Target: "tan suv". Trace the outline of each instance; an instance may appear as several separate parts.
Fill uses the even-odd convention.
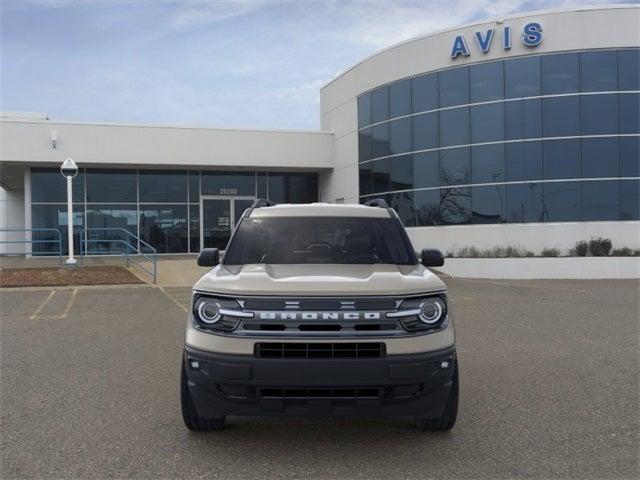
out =
[[[220,261],[218,249],[204,249],[198,258],[198,265],[215,267],[195,284],[186,334],[181,379],[181,398],[183,419],[188,429],[202,431],[219,429],[228,415],[312,416],[339,415],[414,415],[418,427],[425,430],[451,430],[456,420],[458,401],[458,370],[452,314],[444,283],[426,267],[441,266],[445,260],[438,250],[422,250],[420,263],[398,215],[381,200],[373,200],[364,205],[311,204],[299,205],[277,205],[259,199],[243,215]]]

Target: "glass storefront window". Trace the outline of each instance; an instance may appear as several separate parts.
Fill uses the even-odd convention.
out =
[[[619,177],[619,161],[618,137],[606,137],[604,138],[584,138],[581,140],[582,152],[582,178],[609,177]]]
[[[88,203],[120,203],[137,202],[137,172],[134,170],[111,170],[103,169],[97,170],[87,169],[86,174],[86,188],[87,192],[86,197]]]
[[[58,255],[60,246],[57,240],[61,239],[62,255],[68,255],[68,236],[67,231],[68,225],[67,204],[54,205],[50,204],[46,205],[33,204],[31,208],[31,220],[33,229],[45,228],[50,229],[56,229],[60,231],[60,237],[56,233],[51,231],[37,232],[32,232],[32,238],[34,242],[32,245],[32,253],[35,255],[41,254],[52,255]],[[74,251],[78,256],[80,250],[80,232],[84,227],[84,205],[73,204],[73,211]]]
[[[470,108],[471,114],[471,143],[479,143],[497,141],[501,141],[505,139],[505,125],[504,120],[505,116],[504,103],[496,103],[494,104],[477,105]]]
[[[295,173],[286,173],[282,174],[276,173],[269,173],[268,178],[269,199],[277,203],[309,203],[318,201],[318,181],[317,174]]]
[[[544,209],[543,216],[543,221],[556,222],[574,222],[581,221],[582,215],[581,182],[572,181],[574,182],[551,182],[543,183],[543,205]]]
[[[580,134],[580,97],[576,96],[569,96],[567,97],[555,97],[543,99],[543,137],[576,136]]]
[[[528,183],[524,184],[507,184],[506,189],[507,221],[510,223],[535,223],[543,221],[543,205],[542,184],[534,183]]]
[[[416,218],[415,222],[417,226],[431,226],[441,224],[440,201],[440,189],[434,189],[432,190],[420,190],[414,192],[414,210]]]
[[[581,131],[583,135],[615,134],[619,132],[618,119],[618,95],[609,94],[607,95],[589,95],[581,97]]]
[[[203,171],[201,174],[201,187],[203,195],[223,195],[236,196],[238,195],[255,196],[255,172],[221,172]]]
[[[620,182],[616,180],[614,181],[598,181],[600,182],[588,181],[582,182],[582,221],[595,221],[620,220]]]
[[[440,153],[440,184],[443,186],[469,184],[471,177],[469,147],[442,150]]]
[[[388,87],[382,87],[371,92],[371,123],[375,123],[387,120],[389,119],[389,92]]]
[[[495,100],[504,98],[504,74],[502,61],[497,61],[470,66],[470,99],[471,103]]]
[[[188,188],[187,172],[183,171],[147,171],[141,170],[139,173],[139,202],[169,202],[182,203],[187,202]]]
[[[436,73],[416,77],[411,80],[412,86],[412,111],[415,113],[438,109],[438,78]]]
[[[361,95],[358,99],[358,126],[359,128],[367,126],[371,124],[371,97],[369,93]]]
[[[413,169],[414,175],[413,182],[415,188],[422,188],[435,187],[439,186],[439,152],[435,151],[433,152],[426,152],[413,154]]]
[[[505,144],[496,144],[492,145],[477,146],[471,148],[471,172],[472,176],[471,183],[496,183],[505,181]]]
[[[544,179],[548,180],[578,178],[581,176],[580,158],[580,140],[576,139],[562,139],[560,140],[551,140],[543,142],[543,169]]]
[[[264,198],[264,199],[268,198],[268,187],[267,172],[257,172],[257,198]]]
[[[640,180],[620,180],[621,215],[621,220],[640,220]]]
[[[441,111],[439,114],[439,122],[440,144],[441,147],[460,145],[465,145],[469,143],[469,107],[463,107],[454,109]]]
[[[629,50],[622,50],[618,51],[618,86],[619,90],[640,90],[640,49],[631,49]]]
[[[513,101],[504,103],[505,113],[505,136],[507,140],[538,138],[542,137],[542,103],[540,99],[531,99],[527,100]]]
[[[200,176],[199,171],[189,171],[189,202],[199,202],[200,198]]]
[[[412,150],[412,121],[411,117],[407,117],[395,120],[394,120],[389,123],[390,129],[390,154],[406,153]]]
[[[593,51],[580,53],[580,82],[581,91],[585,92],[596,91],[616,91],[618,88],[618,59],[615,51]]]
[[[200,213],[199,204],[189,204],[189,218],[190,240],[190,253],[200,252]],[[266,198],[266,194],[265,196],[260,198]]]
[[[439,72],[439,108],[466,104],[469,103],[469,71],[468,67],[459,67]]]
[[[413,150],[419,150],[437,148],[439,145],[438,114],[437,112],[417,115],[413,117]]]
[[[537,141],[535,142],[520,142],[508,143],[505,145],[506,157],[506,180],[510,182],[515,181],[540,180],[543,179],[542,142]]]
[[[189,225],[187,211],[187,205],[141,205],[140,210],[140,236],[142,240],[148,243],[156,249],[158,253],[167,253],[188,252],[188,235]]]
[[[88,229],[110,229],[108,230],[95,230],[89,233],[89,238],[93,240],[101,240],[89,242],[88,247],[90,252],[97,254],[122,253],[126,247],[125,243],[131,244],[131,237],[121,230],[126,230],[134,235],[138,236],[138,215],[136,203],[131,205],[87,205],[86,220]],[[132,245],[133,249],[137,249],[137,245]]]
[[[574,93],[579,91],[579,55],[576,53],[565,53],[561,54],[545,55],[541,59],[542,91],[543,95],[570,93]]]
[[[389,102],[390,118],[407,115],[411,113],[411,83],[409,79],[393,83],[389,88]]]
[[[487,224],[504,223],[506,214],[505,185],[492,185],[490,186],[480,186],[472,187],[472,201],[471,224]]]
[[[514,98],[534,96],[539,96],[541,91],[540,80],[540,56],[532,56],[523,58],[507,60],[504,65],[505,71],[505,94],[506,98]]]
[[[49,169],[31,168],[31,201],[34,203],[67,203],[67,198],[66,178],[62,176],[59,169]],[[84,173],[83,169],[79,169],[79,171],[72,181],[73,203],[84,203]]]
[[[440,207],[442,224],[446,225],[469,224],[471,215],[471,188],[467,187],[461,188],[445,188],[440,190]]]

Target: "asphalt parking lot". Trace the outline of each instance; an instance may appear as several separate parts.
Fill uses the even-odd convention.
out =
[[[359,478],[637,478],[639,470],[639,322],[637,281],[496,281],[448,279],[456,317],[460,364],[461,398],[459,420],[453,432],[436,434],[414,430],[410,419],[284,419],[231,417],[223,431],[203,434],[190,433],[183,427],[179,406],[178,380],[188,289],[133,286],[0,291],[1,322],[1,478],[23,478]]]

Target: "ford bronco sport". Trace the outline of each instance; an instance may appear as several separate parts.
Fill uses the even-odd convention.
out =
[[[444,283],[425,267],[440,266],[445,261],[440,251],[424,249],[419,262],[399,217],[383,200],[373,200],[364,205],[314,204],[278,205],[259,199],[242,216],[220,261],[218,249],[203,249],[198,258],[198,265],[215,267],[195,283],[187,328],[181,375],[181,406],[185,427],[198,431],[221,429],[226,415],[412,415],[419,429],[440,431],[452,429],[456,419],[458,402],[458,372],[452,314]]]

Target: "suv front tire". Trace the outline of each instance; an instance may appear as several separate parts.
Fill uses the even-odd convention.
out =
[[[225,421],[225,415],[213,418],[204,418],[199,416],[196,411],[189,391],[185,363],[183,359],[181,371],[181,407],[183,420],[186,427],[192,431],[210,431],[219,430],[223,428]]]

